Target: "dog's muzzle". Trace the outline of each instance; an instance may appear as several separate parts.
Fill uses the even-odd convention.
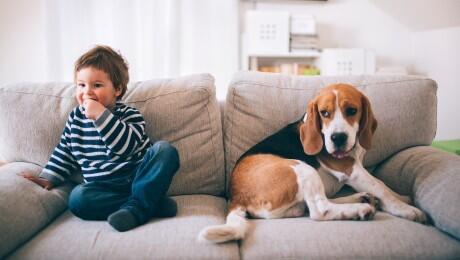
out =
[[[343,132],[338,132],[340,133],[335,133],[331,135],[331,140],[334,145],[335,151],[331,154],[334,158],[341,159],[347,156],[351,149],[349,150],[345,150],[347,145],[348,136],[347,134]]]

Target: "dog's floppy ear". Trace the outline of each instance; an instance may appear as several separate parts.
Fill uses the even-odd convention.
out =
[[[373,135],[377,127],[377,122],[374,116],[371,108],[370,103],[367,97],[363,95],[362,98],[362,112],[360,122],[359,142],[361,146],[367,150],[371,148],[372,138]]]
[[[315,99],[308,104],[307,113],[306,117],[300,127],[300,136],[302,145],[305,153],[309,155],[314,155],[320,152],[323,146],[323,140],[321,134],[321,127],[320,120],[318,112],[317,104]]]

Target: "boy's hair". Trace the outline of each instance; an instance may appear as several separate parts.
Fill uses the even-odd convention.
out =
[[[88,67],[92,67],[103,71],[107,73],[114,87],[121,90],[121,94],[116,98],[120,100],[125,93],[127,89],[127,84],[129,80],[128,65],[127,63],[120,53],[113,50],[111,47],[103,45],[97,45],[85,53],[75,62],[74,73],[74,81],[76,81],[76,76],[78,72],[82,69]]]

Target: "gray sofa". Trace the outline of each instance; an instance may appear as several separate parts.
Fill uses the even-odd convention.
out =
[[[436,131],[436,83],[428,78],[404,76],[301,77],[251,72],[239,72],[233,77],[222,112],[215,96],[214,80],[211,75],[201,74],[169,79],[145,81],[131,84],[124,99],[129,105],[137,107],[145,117],[148,135],[155,140],[163,139],[171,142],[180,150],[181,166],[168,193],[178,202],[178,214],[175,218],[153,219],[145,225],[128,232],[120,233],[114,230],[104,221],[84,221],[75,217],[66,209],[67,197],[73,185],[81,180],[77,174],[64,186],[47,191],[17,175],[23,171],[39,173],[58,141],[68,114],[75,105],[73,84],[67,83],[23,83],[0,86],[0,159],[9,162],[0,167],[0,259],[278,259],[455,259],[460,257],[460,157],[429,147]],[[345,221],[315,222],[307,217],[270,220],[251,220],[251,229],[245,240],[221,244],[199,243],[197,239],[198,231],[207,226],[224,222],[226,214],[226,195],[228,176],[238,157],[248,148],[263,138],[302,116],[308,100],[312,99],[319,88],[335,82],[347,82],[355,85],[369,97],[379,124],[373,147],[365,157],[365,165],[376,176],[397,192],[412,196],[416,205],[427,213],[431,221],[431,225],[420,225],[379,211],[373,221]]]

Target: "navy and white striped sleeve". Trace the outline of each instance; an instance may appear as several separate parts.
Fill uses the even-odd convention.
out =
[[[144,147],[149,141],[144,132],[145,126],[145,122],[139,111],[130,107],[126,107],[126,109],[120,120],[107,109],[103,113],[100,117],[95,120],[94,124],[102,139],[108,148],[115,154],[122,156],[128,156],[138,152],[140,148]]]
[[[79,166],[70,151],[68,145],[70,138],[70,126],[73,120],[73,112],[69,115],[69,119],[67,120],[65,128],[59,143],[54,150],[48,162],[45,167],[40,174],[39,177],[47,179],[51,182],[56,186],[63,182],[71,175],[73,171],[77,170]]]

